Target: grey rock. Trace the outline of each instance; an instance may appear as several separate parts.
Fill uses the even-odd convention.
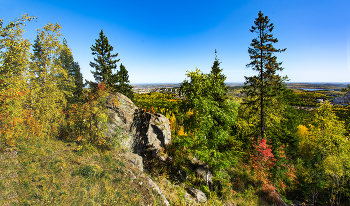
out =
[[[169,120],[164,116],[160,114],[152,114],[144,111],[138,107],[127,97],[119,93],[115,92],[110,94],[106,97],[106,104],[109,114],[109,120],[107,124],[107,130],[105,133],[106,137],[111,138],[120,138],[120,143],[122,147],[131,152],[144,156],[147,148],[150,148],[158,150],[171,142],[171,133]]]
[[[128,169],[124,169],[129,173],[129,175],[132,182],[135,178],[136,180],[136,177],[132,171]]]
[[[206,196],[201,190],[189,187],[190,188],[187,188],[188,193],[192,195],[196,200],[199,203],[203,203],[207,201],[207,197]]]
[[[145,183],[147,187],[151,187],[150,188],[158,193],[162,199],[165,205],[169,206],[170,204],[163,193],[162,192],[161,190],[156,183],[155,183],[147,176],[143,173],[142,172],[141,177],[142,177],[146,179],[146,182]]]
[[[143,171],[143,159],[142,157],[138,155],[133,153],[128,152],[124,154],[125,159],[129,160],[131,163],[141,171]]]
[[[209,185],[212,185],[213,183],[213,179],[212,181],[213,174],[210,170],[210,168],[208,171],[208,168],[209,166],[205,164],[201,164],[196,167],[195,172],[202,180],[206,182],[208,181]]]
[[[196,202],[191,196],[191,195],[186,192],[184,195],[184,200],[185,200],[187,204],[191,204],[192,205],[196,204]]]

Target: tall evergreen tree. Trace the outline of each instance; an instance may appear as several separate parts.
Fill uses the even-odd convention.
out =
[[[84,84],[83,83],[83,78],[82,73],[81,73],[79,64],[76,62],[74,62],[74,59],[71,50],[68,48],[67,41],[64,37],[63,42],[63,49],[61,50],[59,58],[61,62],[62,66],[63,69],[67,71],[68,77],[68,81],[74,82],[70,88],[60,88],[62,89],[71,91],[73,95],[73,97],[67,97],[68,101],[74,101],[79,100],[81,96],[83,91]]]
[[[129,77],[128,72],[123,64],[120,65],[120,69],[117,73],[117,83],[115,91],[117,91],[123,94],[129,98],[129,99],[133,99],[133,93],[132,88],[134,87],[130,85]]]
[[[277,106],[281,101],[281,95],[285,89],[285,85],[284,81],[286,81],[288,77],[282,77],[276,73],[278,71],[282,71],[281,62],[277,62],[277,57],[272,54],[278,52],[283,52],[287,49],[275,49],[272,44],[278,42],[277,38],[274,38],[272,32],[274,28],[273,23],[270,23],[270,19],[260,11],[259,10],[258,16],[253,23],[256,24],[249,30],[253,33],[257,33],[257,38],[253,39],[248,50],[250,56],[251,62],[245,66],[250,67],[255,71],[258,71],[258,75],[250,77],[245,77],[246,81],[245,80],[243,91],[247,96],[246,104],[253,107],[252,111],[256,111],[260,110],[259,118],[260,138],[264,138],[266,127],[266,119],[268,115],[266,111],[267,109],[271,114],[271,108]]]
[[[42,73],[44,72],[45,68],[45,63],[42,57],[45,55],[45,51],[42,47],[41,43],[40,42],[40,37],[41,36],[37,35],[34,41],[33,48],[33,54],[31,57],[32,62],[35,64],[36,64],[36,70],[33,70],[35,77],[38,81],[41,86],[43,85],[44,79],[43,80]]]
[[[83,77],[81,71],[81,69],[78,63],[79,62],[74,62],[72,72],[73,70],[72,76],[73,74],[75,84],[75,88],[73,92],[74,97],[80,98],[83,93],[83,87],[85,86],[83,82]]]
[[[97,82],[89,82],[91,88],[92,87],[96,87],[96,85],[104,81],[107,87],[111,89],[115,88],[117,80],[117,75],[113,73],[112,69],[116,69],[117,65],[116,64],[121,59],[114,59],[118,57],[118,53],[114,54],[110,53],[113,51],[113,46],[110,45],[107,37],[104,34],[102,29],[99,35],[99,39],[96,39],[95,45],[92,45],[91,49],[92,53],[95,57],[94,58],[94,62],[90,62],[90,66],[96,69],[94,70],[96,71],[91,71],[96,81]]]

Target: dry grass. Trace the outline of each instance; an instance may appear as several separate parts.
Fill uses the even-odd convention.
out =
[[[79,147],[73,143],[66,143],[56,140],[41,141],[43,140],[34,140],[17,146],[13,151],[18,152],[15,158],[10,159],[8,153],[1,153],[2,158],[0,170],[3,178],[1,179],[0,186],[1,193],[0,198],[0,205],[50,205],[54,204],[61,205],[156,205],[161,203],[161,199],[148,188],[142,185],[143,178],[139,177],[133,180],[130,177],[130,173],[125,171],[127,167],[130,170],[138,177],[138,170],[121,158],[121,156],[118,151],[113,151],[102,153],[80,153],[75,150]]]

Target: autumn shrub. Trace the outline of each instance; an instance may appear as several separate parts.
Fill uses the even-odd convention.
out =
[[[105,106],[104,107],[106,101],[105,97],[108,95],[108,91],[103,82],[98,85],[97,91],[90,90],[85,93],[86,98],[86,102],[80,103],[70,104],[67,109],[68,110],[62,112],[66,115],[66,120],[64,124],[61,129],[61,139],[68,141],[75,141],[83,145],[77,150],[89,150],[89,145],[93,145],[100,149],[109,149],[117,144],[113,140],[105,136],[105,132],[107,128],[106,124],[108,121],[108,112]]]

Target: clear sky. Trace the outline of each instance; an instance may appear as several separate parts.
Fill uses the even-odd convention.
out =
[[[33,42],[36,35],[36,29],[41,28],[48,23],[57,23],[62,26],[62,33],[73,53],[74,59],[80,64],[84,78],[88,80],[93,80],[89,63],[93,58],[90,48],[98,37],[99,32],[103,29],[120,60],[118,66],[122,63],[128,71],[131,83],[180,83],[186,78],[186,71],[197,68],[206,73],[210,72],[211,67],[215,58],[215,48],[228,82],[245,82],[244,76],[251,76],[255,74],[251,69],[244,66],[249,63],[248,47],[255,35],[249,31],[260,9],[267,16],[275,26],[273,34],[280,41],[273,46],[277,48],[287,48],[286,52],[277,55],[277,60],[282,62],[285,69],[280,75],[287,75],[292,82],[350,82],[350,0],[256,0],[244,1],[240,0],[214,1],[169,0],[153,1],[120,1],[86,0],[82,1],[68,0],[0,0],[0,16],[4,21],[5,26],[10,20],[18,18],[23,14],[38,17],[37,21],[27,23],[25,36]]]

